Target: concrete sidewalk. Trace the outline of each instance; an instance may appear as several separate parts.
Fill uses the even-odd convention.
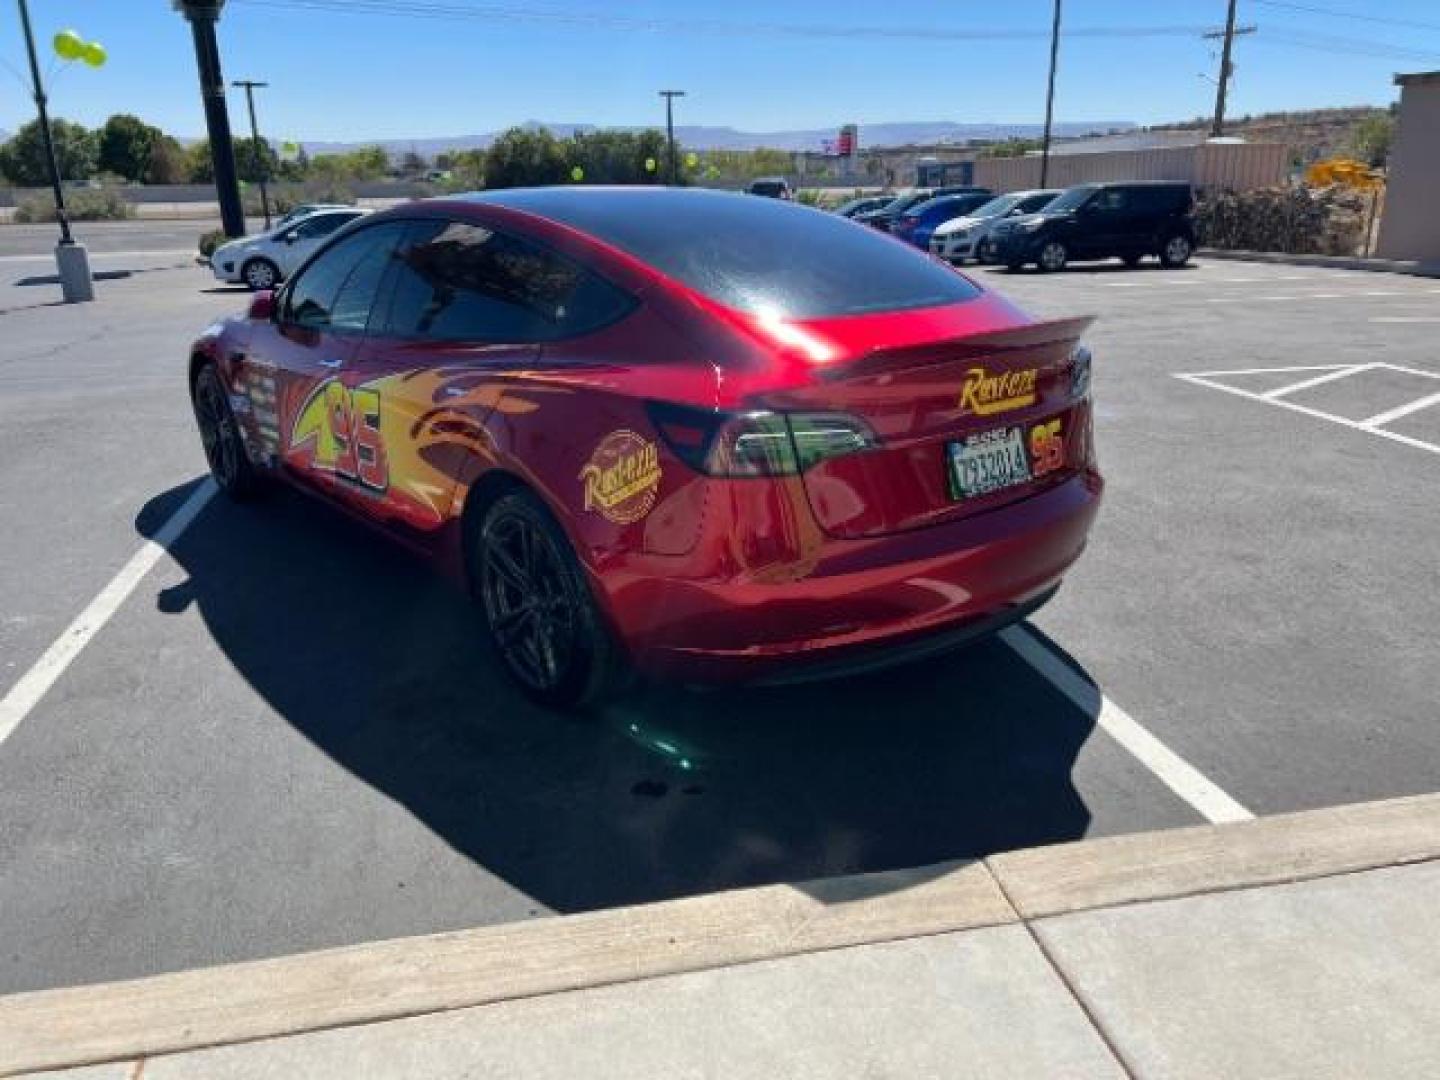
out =
[[[766,888],[87,987],[0,998],[0,1075],[100,1062],[62,1075],[91,1080],[258,1077],[699,1077],[1435,1077],[1440,1065],[1440,796],[1423,796],[1212,826],[1109,838],[1004,854],[979,863]]]

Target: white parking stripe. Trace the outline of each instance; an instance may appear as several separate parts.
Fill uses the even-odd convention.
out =
[[[1243,821],[1255,817],[1252,813],[1158,739],[1094,686],[1086,681],[1022,626],[1013,626],[1001,632],[1001,639],[1081,710],[1095,717],[1097,725],[1135,757],[1163,783],[1211,823]]]
[[[1440,392],[1418,399],[1366,419],[1360,422],[1362,427],[1371,428],[1377,428],[1415,412],[1422,410],[1440,402]]]
[[[1395,323],[1399,324],[1412,323],[1440,323],[1440,316],[1379,316],[1377,317],[1370,317],[1367,321],[1375,323]]]
[[[1270,400],[1297,391],[1317,386],[1353,375],[1360,372],[1369,370],[1378,365],[1374,364],[1364,364],[1332,371],[1295,383],[1266,391],[1261,395]]]
[[[4,743],[100,629],[104,626],[147,574],[218,491],[212,479],[207,478],[94,598],[0,701],[0,744]]]

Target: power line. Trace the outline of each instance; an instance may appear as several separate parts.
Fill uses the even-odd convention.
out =
[[[1413,29],[1422,29],[1440,32],[1440,23],[1436,23],[1367,14],[1362,14],[1306,4],[1290,2],[1290,0],[1249,0],[1251,4],[1281,10],[1287,10],[1380,25],[1388,25]]]
[[[1386,59],[1431,63],[1440,60],[1440,49],[1418,49],[1382,42],[1313,33],[1302,31],[1268,29],[1255,37],[1257,43],[1277,44],[1342,55],[1357,55]]]
[[[787,36],[811,38],[843,38],[886,39],[936,42],[1047,39],[1050,35],[1046,29],[965,29],[773,23],[739,23],[708,19],[659,19],[490,4],[466,4],[428,0],[233,0],[237,4],[293,10],[310,10],[341,14],[455,20],[486,20],[629,32],[719,34],[734,36]],[[1075,27],[1066,31],[1066,37],[1106,38],[1195,37],[1209,28],[1201,25]]]

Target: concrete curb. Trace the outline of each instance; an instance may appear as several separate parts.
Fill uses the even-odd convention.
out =
[[[1440,794],[1288,814],[1231,825],[1198,827],[1086,841],[999,855],[983,862],[832,879],[799,886],[771,886],[629,908],[371,944],[100,985],[0,997],[0,1076],[138,1058],[438,1012],[546,994],[1009,923],[1099,907],[1302,880],[1440,858]]]
[[[1406,274],[1427,277],[1440,277],[1440,260],[1432,261],[1398,260],[1344,256],[1297,254],[1224,249],[1201,248],[1196,251],[1197,257],[1221,260],[1241,261]]]

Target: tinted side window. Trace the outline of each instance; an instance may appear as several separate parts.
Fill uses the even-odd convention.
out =
[[[302,222],[296,229],[297,236],[303,239],[314,239],[327,236],[336,231],[343,225],[355,219],[359,214],[327,214],[314,216]]]
[[[1031,196],[1021,201],[1017,209],[1021,213],[1032,213],[1043,208],[1056,197],[1048,194],[1046,195],[1037,195]]]
[[[375,249],[382,248],[385,258],[392,251],[398,234],[389,226],[364,230],[341,240],[309,263],[287,290],[282,315],[284,321],[307,327],[328,329],[335,325],[338,298],[354,272],[376,255]],[[347,290],[346,302],[347,319],[353,319],[362,303],[368,313],[369,300],[362,300],[363,282],[357,282],[355,293]],[[356,328],[343,323],[339,328]]]
[[[537,342],[578,335],[616,320],[634,305],[629,296],[577,264],[529,242],[473,224],[438,221],[419,225],[398,254],[385,332],[398,336],[454,341]]]
[[[393,261],[396,248],[409,226],[404,222],[394,222],[365,229],[352,240],[369,240],[368,246],[358,246],[353,267],[337,294],[331,315],[331,327],[354,331],[365,331],[375,304],[379,287]],[[340,241],[339,247],[351,248],[351,239]]]
[[[1093,209],[1108,212],[1118,212],[1130,208],[1129,194],[1125,189],[1111,188],[1100,191],[1090,204]]]

